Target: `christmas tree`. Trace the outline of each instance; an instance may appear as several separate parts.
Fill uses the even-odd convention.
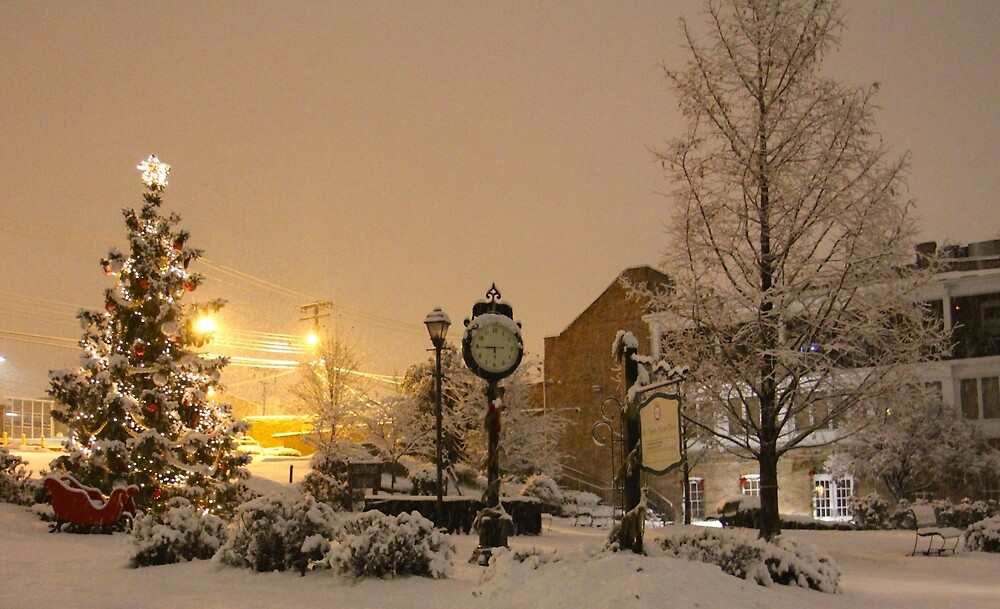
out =
[[[146,189],[142,210],[124,209],[130,249],[128,257],[113,247],[101,262],[105,273],[116,279],[114,287],[106,288],[104,311],[82,311],[77,315],[86,331],[80,343],[83,350],[79,369],[52,372],[49,394],[62,406],[52,416],[73,430],[64,454],[51,463],[54,470],[67,470],[85,484],[102,489],[106,494],[117,484],[135,484],[140,490],[135,502],[142,509],[160,511],[171,497],[183,496],[210,510],[226,510],[238,496],[249,457],[235,451],[233,436],[248,426],[232,418],[229,406],[213,401],[226,360],[197,352],[209,337],[203,326],[208,316],[222,308],[224,300],[183,304],[184,296],[201,285],[204,277],[187,269],[202,253],[186,245],[190,234],[176,228],[181,218],[176,214],[165,216],[159,212],[170,167],[151,156],[138,166]]]

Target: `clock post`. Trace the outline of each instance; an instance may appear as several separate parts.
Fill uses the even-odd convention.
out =
[[[484,497],[484,507],[476,516],[476,527],[479,533],[479,544],[470,561],[486,566],[494,548],[505,547],[513,526],[500,501],[500,478],[499,455],[503,388],[499,386],[499,381],[513,373],[521,362],[523,351],[520,323],[514,321],[512,307],[501,299],[501,294],[493,283],[484,300],[475,303],[471,318],[465,320],[466,329],[462,341],[463,360],[473,373],[487,381],[486,393],[487,405],[484,427],[488,440],[487,467],[487,487]]]

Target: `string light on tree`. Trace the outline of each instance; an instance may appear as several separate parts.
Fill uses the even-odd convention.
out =
[[[160,509],[173,496],[181,495],[216,506],[236,498],[236,489],[248,457],[235,451],[233,436],[248,426],[232,418],[228,406],[216,403],[208,393],[217,386],[227,360],[194,351],[212,338],[217,329],[211,316],[223,306],[223,300],[186,304],[183,297],[201,283],[203,277],[187,269],[202,252],[187,245],[189,233],[175,229],[181,218],[159,212],[170,168],[152,155],[137,166],[146,189],[143,208],[123,211],[131,248],[127,255],[112,248],[100,264],[116,285],[105,289],[103,311],[82,311],[79,316],[85,332],[81,345],[84,352],[79,370],[52,372],[50,394],[66,407],[52,415],[72,428],[67,453],[53,462],[52,468],[68,470],[84,483],[108,491],[118,480],[139,486],[140,493],[135,502],[143,509]]]

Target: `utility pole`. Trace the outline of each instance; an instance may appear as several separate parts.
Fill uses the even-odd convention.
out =
[[[329,317],[330,313],[320,313],[320,309],[325,310],[333,307],[333,303],[328,301],[318,301],[300,306],[300,310],[304,313],[312,313],[300,318],[300,321],[313,321],[313,331],[317,339],[319,338],[319,320],[325,317]]]

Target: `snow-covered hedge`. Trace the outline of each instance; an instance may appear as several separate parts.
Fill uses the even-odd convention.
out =
[[[357,503],[363,499],[363,491],[350,489],[348,482],[348,462],[340,456],[315,453],[311,461],[312,470],[300,484],[303,493],[313,496],[316,500],[325,503],[338,510],[350,511],[355,509]]]
[[[0,501],[21,505],[30,505],[36,501],[40,486],[38,481],[31,479],[31,473],[27,469],[22,458],[15,455],[10,455],[6,447],[0,447]]]
[[[870,529],[915,529],[915,523],[910,509],[913,504],[905,499],[899,501],[894,508],[890,509],[887,503],[876,492],[861,498],[855,498],[852,502],[852,510],[855,523],[861,528]],[[917,504],[932,504],[940,525],[964,529],[977,522],[1000,514],[997,502],[993,500],[983,501],[979,500],[975,501],[966,498],[956,504],[946,500],[936,500],[932,502],[918,499]]]
[[[970,525],[965,534],[965,547],[969,550],[995,553],[1000,551],[1000,516],[994,516],[994,517],[977,522]]]
[[[307,495],[301,499],[293,501],[280,494],[273,494],[255,499],[240,506],[230,526],[226,542],[219,552],[219,559],[226,564],[248,568],[261,572],[293,570],[304,573],[312,562],[322,559],[329,548],[329,541],[337,525],[335,511],[330,506]]]
[[[152,514],[138,514],[133,524],[132,541],[128,555],[129,564],[134,567],[167,564],[198,559],[208,559],[216,554],[226,537],[226,522],[217,516],[206,513],[183,498],[173,498],[166,512],[159,516]]]
[[[814,549],[798,545],[789,540],[779,538],[771,543],[748,537],[740,533],[721,529],[698,529],[684,528],[661,540],[660,544],[667,555],[718,565],[725,573],[756,582],[767,587],[773,583],[797,586],[830,593],[838,592],[840,572],[831,559]]]
[[[314,566],[327,566],[339,572],[356,576],[392,577],[400,575],[415,575],[436,578],[449,577],[453,571],[452,558],[456,549],[440,531],[436,529],[431,521],[416,513],[388,516],[376,511],[361,513],[352,520],[343,521],[322,563]]]
[[[415,468],[410,468],[409,477],[412,487],[412,494],[419,496],[429,496],[436,495],[437,481],[437,477],[436,468],[424,467],[419,467]]]
[[[565,497],[563,491],[559,486],[554,479],[547,475],[539,474],[528,478],[520,492],[520,496],[534,497],[540,500],[543,505],[548,506],[560,506],[565,502]]]
[[[878,493],[871,493],[862,497],[857,496],[851,497],[850,506],[855,524],[861,529],[874,530],[886,528],[889,518],[889,505]]]

